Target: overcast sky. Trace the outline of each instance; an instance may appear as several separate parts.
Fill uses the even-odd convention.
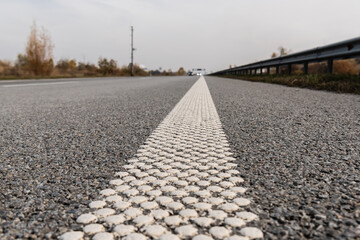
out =
[[[134,25],[135,62],[146,66],[151,69],[168,69],[177,70],[182,65],[186,70],[199,67],[206,68],[209,72],[226,68],[231,64],[241,65],[268,58],[280,45],[289,48],[294,52],[360,36],[360,0],[355,0],[0,0],[0,59],[15,60],[18,53],[23,53],[33,20],[36,20],[38,26],[44,26],[49,32],[55,46],[54,55],[56,61],[62,58],[76,59],[82,61],[96,63],[99,57],[113,58],[121,65],[127,65],[130,61],[130,26]]]

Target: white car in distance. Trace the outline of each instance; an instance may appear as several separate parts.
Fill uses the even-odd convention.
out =
[[[201,68],[195,68],[197,69],[192,69],[191,74],[193,76],[201,76],[206,74],[206,70]]]

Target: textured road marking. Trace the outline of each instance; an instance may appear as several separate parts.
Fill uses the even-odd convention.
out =
[[[70,82],[62,82],[46,83],[32,83],[22,84],[18,84],[2,85],[1,87],[5,88],[16,87],[33,86],[37,86],[54,85],[58,85],[65,84],[76,83],[79,81],[72,81]]]
[[[206,83],[202,76],[186,94],[140,148],[134,158],[129,160],[127,164],[123,166],[123,170],[115,175],[119,178],[110,181],[111,188],[100,191],[100,198],[90,203],[90,211],[78,217],[77,222],[83,224],[83,231],[71,232],[61,235],[62,240],[87,238],[100,239],[113,239],[120,237],[127,239],[243,239],[263,238],[263,234],[259,229],[245,226],[249,222],[258,220],[258,216],[245,210],[250,201],[242,196],[246,189],[240,186],[243,181],[235,167],[237,166],[231,152],[218,115]]]

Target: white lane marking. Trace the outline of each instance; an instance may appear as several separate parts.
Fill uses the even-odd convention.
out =
[[[110,180],[109,188],[99,192],[99,198],[90,203],[88,212],[79,216],[76,221],[84,226],[82,231],[71,231],[62,235],[59,239],[68,240],[87,238],[100,239],[112,239],[116,238],[127,239],[224,239],[244,239],[263,238],[263,233],[259,229],[252,227],[247,227],[248,222],[257,221],[259,216],[247,211],[250,201],[244,197],[245,188],[241,187],[243,180],[239,175],[239,171],[233,169],[237,166],[230,150],[229,145],[204,77],[200,77],[198,81],[191,88],[140,148],[134,158],[127,161],[127,165],[122,166],[123,171],[116,173],[117,179]]]
[[[0,86],[4,88],[18,87],[31,86],[36,86],[53,85],[58,85],[65,84],[78,83],[78,81],[72,81],[70,82],[62,82],[46,83],[35,83],[19,84],[2,85],[0,85]]]

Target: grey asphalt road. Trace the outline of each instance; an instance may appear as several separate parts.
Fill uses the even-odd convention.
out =
[[[198,77],[153,77],[151,78],[112,78],[0,81],[0,239],[12,239],[16,238],[27,239],[55,238],[68,229],[78,229],[74,219],[82,213],[91,199],[97,196],[99,190],[106,187],[110,179],[123,163],[134,154],[137,149],[183,96]]]
[[[107,187],[108,182],[126,159],[131,158],[137,149],[170,111],[195,81],[198,77],[120,78],[0,81],[0,239],[29,238],[54,238],[69,229],[80,230],[74,219],[87,210],[87,204],[98,196],[98,191]],[[225,131],[239,164],[238,168],[248,188],[247,195],[253,202],[251,211],[258,214],[261,220],[251,224],[262,229],[266,239],[357,239],[360,234],[360,96],[292,88],[276,85],[210,77],[206,77],[207,82]]]
[[[253,200],[252,212],[259,214],[261,221],[253,223],[265,232],[265,239],[360,239],[360,96],[286,87],[284,86],[220,78],[206,77],[208,85],[230,143],[238,161],[240,171],[248,188],[247,197]]]

